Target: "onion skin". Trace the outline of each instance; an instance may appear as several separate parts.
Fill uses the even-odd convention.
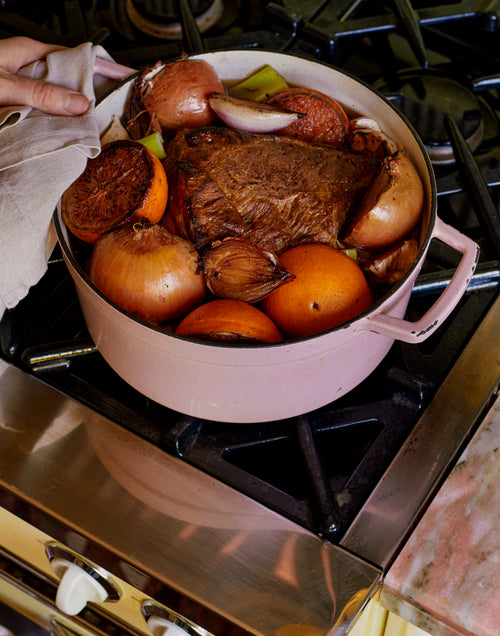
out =
[[[130,136],[117,115],[113,115],[110,125],[106,129],[102,134],[100,138],[101,146],[103,146],[107,144],[119,140],[125,140],[130,139]]]
[[[140,97],[146,109],[155,115],[163,130],[176,129],[182,127],[194,127],[212,124],[216,121],[216,117],[209,104],[210,95],[215,92],[224,94],[224,88],[213,67],[203,60],[185,58],[165,65],[157,72],[149,70],[141,76],[139,91]]]
[[[89,267],[89,279],[105,296],[125,310],[144,320],[154,323],[170,320],[186,314],[203,301],[207,290],[203,273],[199,265],[198,253],[190,242],[170,233],[160,225],[142,220],[103,235],[95,245]]]
[[[385,157],[379,170],[359,205],[342,238],[343,245],[371,249],[375,249],[385,247],[400,241],[412,231],[421,217],[424,203],[424,190],[420,177],[410,159],[402,152],[398,152],[393,155]]]

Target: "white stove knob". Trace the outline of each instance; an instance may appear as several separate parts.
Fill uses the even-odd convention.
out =
[[[82,611],[88,602],[103,602],[108,598],[108,594],[105,588],[87,572],[74,563],[62,558],[55,558],[50,562],[57,575],[61,577],[56,596],[56,605],[59,610],[68,615],[75,615]]]
[[[154,636],[189,636],[189,632],[166,618],[157,616],[150,616],[147,622],[149,629]]]

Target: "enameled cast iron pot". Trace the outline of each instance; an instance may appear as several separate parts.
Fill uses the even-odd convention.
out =
[[[405,149],[419,171],[426,193],[419,253],[410,271],[389,293],[352,321],[320,335],[272,345],[225,345],[192,340],[176,336],[142,322],[110,302],[93,286],[73,255],[66,229],[57,211],[55,223],[64,258],[75,284],[90,335],[106,361],[129,384],[156,402],[185,414],[206,419],[242,423],[277,420],[302,414],[331,402],[354,388],[376,368],[388,352],[395,339],[413,343],[423,341],[445,320],[463,295],[475,267],[478,251],[477,244],[437,218],[434,174],[425,149],[408,123],[389,103],[370,88],[351,76],[327,65],[287,54],[259,50],[211,52],[199,55],[214,67],[222,80],[241,79],[268,63],[286,78],[289,84],[309,87],[330,95],[343,105],[350,116],[366,116],[376,120],[386,135]],[[403,319],[415,280],[425,259],[432,238],[439,239],[461,253],[462,257],[452,280],[437,301],[419,321],[412,323]],[[107,127],[113,114],[121,115],[132,85],[130,78],[104,98],[96,109],[101,132]]]

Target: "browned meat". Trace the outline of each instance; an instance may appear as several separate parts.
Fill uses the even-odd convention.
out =
[[[170,144],[169,158],[165,163],[169,181],[170,192],[169,209],[164,221],[168,228],[193,241],[198,248],[203,248],[214,240],[230,236],[243,236],[278,254],[297,243],[320,242],[337,246],[339,233],[350,211],[371,182],[380,161],[371,156],[285,137],[252,134],[225,128],[199,128],[181,131]]]

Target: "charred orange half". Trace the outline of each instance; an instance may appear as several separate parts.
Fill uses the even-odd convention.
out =
[[[285,89],[273,95],[268,99],[267,103],[293,112],[302,113],[303,117],[277,132],[278,133],[300,138],[312,142],[330,144],[336,146],[343,146],[347,140],[350,129],[350,121],[343,107],[334,99],[318,91],[298,87]]]
[[[165,211],[168,198],[168,184],[166,174],[162,164],[155,154],[139,142],[130,140],[117,140],[103,146],[100,154],[95,158],[89,160],[83,173],[63,194],[61,202],[61,211],[63,220],[71,232],[80,239],[93,245],[101,235],[122,225],[126,222],[141,218],[145,218],[155,223],[159,222]]]

